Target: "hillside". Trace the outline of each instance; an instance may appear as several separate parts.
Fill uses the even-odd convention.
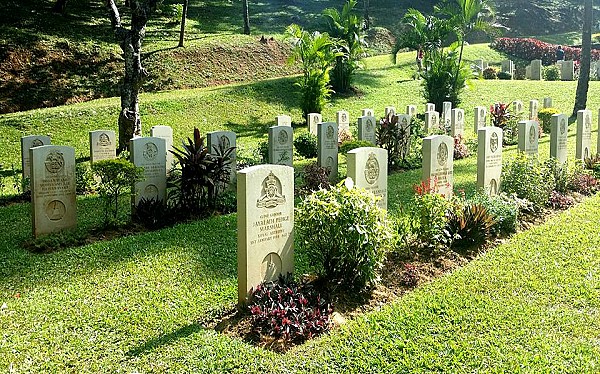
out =
[[[73,103],[97,98],[118,96],[119,90],[118,83],[123,73],[119,47],[114,42],[102,0],[69,0],[64,14],[51,13],[53,0],[8,0],[0,3],[0,10],[5,15],[0,28],[0,113],[5,113]],[[282,32],[289,23],[295,22],[309,29],[323,29],[321,11],[328,7],[341,8],[342,0],[307,1],[293,0],[270,0],[260,3],[251,3],[250,10],[253,36],[241,36],[241,6],[239,2],[217,0],[199,1],[191,0],[186,29],[186,48],[177,48],[179,25],[169,6],[170,0],[165,0],[164,5],[150,21],[144,43],[144,63],[150,75],[142,90],[150,91],[203,87],[235,82],[246,82],[296,73],[296,68],[285,65],[290,49],[281,39]],[[580,9],[562,0],[518,0],[509,2],[495,1],[498,19],[511,35],[538,35],[578,30]],[[383,0],[371,3],[370,18],[379,32],[369,41],[378,48],[372,53],[386,53],[392,40],[391,34],[407,8],[416,6],[424,12],[431,12],[435,1]],[[519,22],[519,20],[533,18],[540,22]],[[261,35],[267,35],[267,43],[260,43]]]

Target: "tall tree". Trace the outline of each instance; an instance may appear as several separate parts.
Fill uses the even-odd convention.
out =
[[[250,35],[251,31],[250,28],[249,13],[249,9],[248,0],[242,0],[243,19],[244,27],[244,34],[249,35]]]
[[[591,57],[591,33],[593,17],[592,10],[592,0],[584,0],[584,18],[582,34],[582,47],[580,61],[580,68],[575,100],[572,116],[577,116],[577,111],[586,109],[589,84]]]
[[[145,32],[146,24],[151,14],[156,10],[157,0],[130,0],[131,20],[131,26],[129,30],[123,26],[118,8],[114,0],[105,0],[114,33],[117,40],[123,52],[125,67],[125,75],[121,84],[121,110],[118,121],[119,131],[119,151],[127,150],[129,141],[132,137],[141,135],[141,120],[139,112],[139,90],[147,74],[141,63],[141,47]]]
[[[370,0],[363,0],[364,12],[364,16],[363,14],[364,20],[364,28],[365,30],[369,30],[371,25],[370,20],[369,9],[370,11]]]
[[[180,35],[178,47],[184,47],[185,24],[186,22],[187,12],[188,8],[189,0],[184,0],[183,4],[182,17],[181,22]]]

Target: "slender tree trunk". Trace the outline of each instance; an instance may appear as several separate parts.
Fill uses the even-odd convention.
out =
[[[464,36],[463,35],[461,42],[461,43],[457,68],[453,84],[453,88],[455,92],[457,88],[456,86],[460,72],[462,59],[465,40]],[[453,103],[454,106],[457,103]]]
[[[125,67],[125,74],[121,86],[121,109],[118,121],[119,129],[119,152],[128,149],[129,141],[133,136],[141,136],[141,120],[139,112],[139,91],[147,73],[141,63],[141,49],[142,41],[145,35],[145,27],[150,15],[156,8],[157,0],[130,0],[131,14],[131,30],[126,30],[122,25],[119,12],[114,0],[106,0],[106,2],[115,36],[123,52]]]
[[[57,13],[64,14],[66,9],[66,5],[68,0],[57,0],[52,9],[52,12]]]
[[[576,92],[575,102],[572,116],[577,116],[577,111],[586,109],[589,84],[591,57],[591,45],[592,13],[592,0],[585,0],[584,5],[584,18],[582,36],[582,48],[581,52],[579,77]]]
[[[244,34],[249,35],[251,34],[250,24],[249,17],[249,7],[248,0],[242,0],[242,5],[244,29]]]
[[[183,5],[183,9],[181,23],[180,35],[178,47],[184,47],[184,42],[185,26],[187,14],[187,12],[189,0],[184,0]]]
[[[364,24],[365,30],[369,30],[370,28],[370,18],[369,14],[370,0],[363,0],[364,8]]]

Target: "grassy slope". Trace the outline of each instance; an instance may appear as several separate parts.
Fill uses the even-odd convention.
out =
[[[598,267],[600,232],[593,218],[600,205],[598,196],[543,226],[522,234],[462,269],[420,289],[379,312],[370,313],[335,332],[284,355],[267,352],[203,328],[200,322],[233,305],[236,299],[236,250],[235,215],[217,217],[155,232],[39,255],[22,250],[19,244],[30,236],[28,203],[0,208],[0,305],[7,304],[0,312],[0,371],[12,365],[20,371],[130,372],[199,371],[335,372],[402,371],[598,371]],[[249,85],[144,95],[142,101],[146,133],[150,124],[166,123],[174,126],[176,137],[189,134],[195,124],[204,132],[224,126],[238,131],[241,145],[247,148],[263,137],[276,114],[290,110],[296,121],[300,120],[289,78]],[[71,106],[0,116],[0,133],[4,135],[1,159],[17,160],[20,129],[35,132],[52,132],[56,143],[75,145],[83,155],[88,130],[115,125],[117,100],[109,99]],[[379,115],[385,105],[423,104],[419,98],[417,82],[406,81],[412,67],[412,54],[401,56],[400,67],[391,67],[386,57],[372,58],[357,83],[366,90],[362,98],[338,99],[324,112],[331,119],[336,109],[348,108],[355,117],[362,107],[374,107]],[[472,118],[472,106],[505,100],[552,96],[558,108],[568,111],[575,83],[476,81],[474,90],[467,93],[464,106]],[[410,196],[412,184],[420,179],[419,170],[389,177],[390,211],[397,211]],[[474,157],[455,162],[456,188],[474,188],[476,161]],[[95,198],[79,199],[80,224],[94,226],[100,216]],[[590,83],[590,108],[600,106],[597,83]],[[300,250],[297,256],[297,272],[307,272],[306,259]],[[473,45],[466,57],[473,59],[489,51]],[[542,140],[540,154],[548,155],[548,136]],[[572,127],[569,140],[571,158],[574,153],[574,131]]]

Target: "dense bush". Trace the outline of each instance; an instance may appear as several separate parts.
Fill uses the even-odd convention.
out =
[[[575,203],[574,199],[570,196],[560,192],[556,191],[552,191],[548,201],[548,205],[554,209],[566,209],[571,206]]]
[[[538,111],[538,118],[543,132],[549,134],[551,131],[551,121],[552,115],[561,113],[558,109],[554,108],[543,108]]]
[[[452,207],[452,203],[436,191],[435,183],[433,188],[429,188],[429,182],[421,182],[421,184],[415,187],[415,195],[410,209],[413,220],[412,232],[420,242],[428,246],[434,246],[437,244],[446,244],[448,237],[445,232],[445,228],[448,221],[448,214]]]
[[[344,154],[345,154],[354,149],[364,147],[372,147],[374,146],[371,142],[362,140],[355,140],[353,141],[348,141],[341,144],[339,148],[339,153]]]
[[[199,215],[206,214],[210,208],[215,210],[219,194],[224,191],[230,182],[233,152],[235,147],[225,147],[222,143],[212,151],[216,152],[212,155],[204,143],[204,139],[197,128],[195,128],[193,138],[188,138],[187,143],[183,142],[181,148],[174,147],[171,151],[177,160],[178,164],[173,175],[173,188],[168,198],[169,205],[181,211],[193,215]]]
[[[290,276],[285,279],[280,276],[278,281],[262,283],[256,287],[251,296],[251,302],[248,307],[252,316],[251,320],[252,328],[255,333],[263,334],[297,343],[301,343],[328,330],[330,326],[330,316],[333,311],[331,305],[323,299],[308,284],[298,284],[292,281]]]
[[[559,45],[543,42],[537,39],[527,38],[498,38],[491,43],[491,48],[504,53],[529,61],[537,59],[541,59],[544,65],[549,65],[555,63],[556,59],[556,50]],[[567,46],[563,46],[565,53],[565,60],[581,60],[581,49]],[[600,60],[600,50],[592,50],[592,60]]]
[[[150,199],[143,197],[135,207],[132,216],[132,221],[142,225],[146,228],[152,230],[158,229],[166,226],[172,223],[170,213],[165,211],[165,204],[164,200]]]
[[[592,175],[585,173],[575,174],[570,183],[570,189],[585,195],[590,195],[596,192],[600,189],[600,186],[597,179]]]
[[[313,158],[317,157],[317,136],[309,132],[305,132],[299,136],[294,139],[294,148],[300,156],[307,158]]]
[[[93,177],[89,163],[85,162],[77,162],[75,169],[76,191],[77,194],[80,195],[91,193],[93,190],[94,181]]]
[[[516,231],[518,224],[518,214],[519,210],[516,201],[505,194],[490,196],[482,191],[478,191],[466,200],[468,204],[478,204],[484,206],[493,218],[494,220],[494,224],[491,228],[491,233],[494,235],[507,235]]]
[[[329,175],[327,167],[323,167],[319,166],[315,161],[305,166],[302,173],[304,182],[303,189],[304,191],[309,193],[321,189],[328,189],[330,186]]]
[[[487,67],[489,68],[484,69],[482,73],[482,77],[487,80],[493,80],[498,78],[496,69],[492,67]]]
[[[423,124],[422,120],[413,117],[410,124],[398,124],[398,117],[394,115],[390,117],[382,118],[376,130],[376,144],[388,151],[388,171],[403,169],[413,169],[421,166],[422,158],[422,154],[421,149],[423,133]]]
[[[501,80],[511,80],[513,78],[511,74],[507,72],[505,72],[501,71],[497,73],[497,78]]]
[[[536,158],[528,156],[519,151],[512,160],[508,160],[503,163],[502,172],[502,180],[501,187],[502,191],[508,194],[515,194],[518,198],[526,199],[532,202],[537,209],[545,206],[551,192],[554,188],[555,183],[552,175],[544,170]]]
[[[556,65],[552,65],[545,67],[543,70],[543,76],[544,80],[551,81],[558,81],[561,79],[560,74],[560,70],[558,66]]]
[[[134,186],[135,182],[139,180],[143,174],[143,169],[135,167],[130,161],[118,158],[118,159],[96,161],[92,164],[91,168],[98,181],[97,191],[104,205],[104,225],[119,224],[119,201],[120,197],[131,192]]]
[[[378,273],[385,253],[393,244],[394,239],[393,230],[386,217],[386,212],[377,207],[375,195],[362,189],[353,188],[349,179],[327,190],[319,190],[308,196],[297,206],[295,226],[300,249],[306,255],[317,274],[334,287],[339,286],[353,290],[361,290],[373,286],[378,279]]]
[[[444,100],[452,102],[453,107],[458,107],[461,101],[459,97],[472,73],[470,69],[466,63],[462,62],[457,70],[458,64],[458,51],[450,49],[437,52],[432,59],[431,64],[422,74],[423,81],[424,97],[427,102],[434,103],[436,108],[442,108]]]

